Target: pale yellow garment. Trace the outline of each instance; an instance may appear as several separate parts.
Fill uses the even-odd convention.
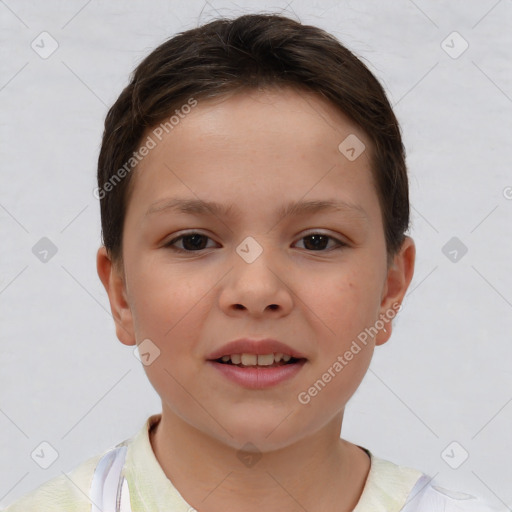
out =
[[[164,473],[155,456],[151,446],[148,432],[152,425],[161,419],[160,413],[149,417],[138,433],[125,441],[128,447],[124,471],[129,487],[132,512],[190,512],[191,507],[183,498]],[[88,497],[94,471],[103,453],[87,460],[66,475],[62,475],[50,480],[5,508],[5,512],[91,512],[91,503]],[[353,512],[399,512],[405,503],[410,492],[422,473],[414,469],[400,466],[376,457],[371,455],[371,466],[363,492],[357,505]]]

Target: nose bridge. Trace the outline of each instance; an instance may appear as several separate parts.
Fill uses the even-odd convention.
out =
[[[239,259],[235,259],[235,271],[237,275],[237,280],[250,279],[252,287],[256,288],[260,285],[267,286],[276,279],[274,268],[279,265],[277,255],[278,251],[273,248],[270,237],[258,236],[258,240],[253,236],[247,236],[235,249]]]
[[[262,312],[269,306],[287,309],[291,306],[291,297],[284,276],[280,276],[280,271],[283,267],[276,248],[272,247],[271,237],[259,237],[258,241],[255,236],[248,236],[235,248],[236,256],[233,269],[227,285],[224,288],[221,301],[223,307],[240,309],[240,305],[254,312]]]

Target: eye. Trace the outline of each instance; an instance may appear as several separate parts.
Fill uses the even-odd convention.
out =
[[[204,246],[205,240],[211,239],[207,236],[203,234],[196,232],[191,232],[175,238],[165,244],[165,246],[177,252],[195,252],[208,248]],[[181,241],[184,248],[175,247],[174,244]]]
[[[212,239],[211,238],[199,232],[191,232],[179,236],[166,243],[164,246],[173,250],[173,251],[185,253],[196,252],[212,247],[205,246],[205,242]],[[338,239],[323,233],[318,232],[314,232],[303,237],[299,240],[305,240],[304,247],[307,250],[318,252],[325,252],[328,246],[328,241],[330,240],[335,242],[335,246],[330,248],[331,250],[347,246],[347,244]],[[177,247],[176,245],[179,241],[182,245],[182,247]]]
[[[333,240],[337,244],[330,249],[342,248],[347,246],[347,244],[338,239],[323,233],[315,232],[304,236],[299,240],[308,240],[304,245],[307,250],[312,250],[318,252],[325,251],[328,240]]]

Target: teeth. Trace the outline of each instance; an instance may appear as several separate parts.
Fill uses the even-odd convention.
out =
[[[254,354],[241,354],[241,363],[246,366],[255,365],[257,364],[258,356]]]
[[[225,363],[229,362],[231,360],[232,364],[236,365],[241,364],[245,366],[270,366],[281,361],[285,362],[289,362],[291,358],[290,354],[277,353],[275,354],[271,353],[263,355],[249,354],[235,354],[222,356],[221,360]]]
[[[273,364],[274,362],[274,356],[273,354],[270,354],[266,355],[258,355],[257,358],[257,364],[260,366],[268,366]]]

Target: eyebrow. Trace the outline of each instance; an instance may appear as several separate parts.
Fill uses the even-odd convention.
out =
[[[234,204],[225,205],[215,202],[198,199],[176,198],[168,198],[153,203],[146,212],[146,216],[169,211],[173,211],[179,213],[192,214],[205,216],[213,214],[218,217],[239,217],[241,213],[238,207]],[[311,214],[327,211],[344,212],[351,213],[368,221],[368,216],[366,212],[360,205],[337,199],[330,199],[328,200],[293,201],[283,206],[277,210],[276,215],[281,218]]]

